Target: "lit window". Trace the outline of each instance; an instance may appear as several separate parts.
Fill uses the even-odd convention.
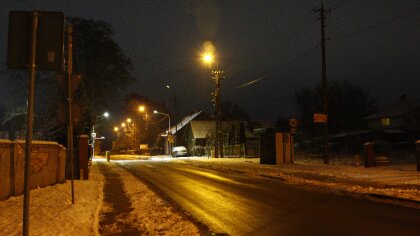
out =
[[[389,126],[390,124],[390,118],[382,118],[381,121],[381,125],[384,126]]]

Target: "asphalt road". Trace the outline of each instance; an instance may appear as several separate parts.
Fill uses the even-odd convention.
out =
[[[199,221],[208,226],[213,232],[234,235],[400,235],[420,235],[420,210],[396,205],[383,203],[362,198],[304,187],[286,184],[279,180],[266,178],[223,173],[169,162],[137,161],[119,163],[132,173],[153,185],[177,203]]]

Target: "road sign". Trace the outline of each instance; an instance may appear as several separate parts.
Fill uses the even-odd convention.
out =
[[[39,12],[39,19],[36,44],[36,65],[38,70],[57,71],[63,71],[63,54],[64,48],[63,44],[64,40],[64,14],[61,12]],[[30,64],[30,51],[31,39],[33,12],[19,11],[11,11],[9,15],[8,51],[7,54],[7,67],[10,69],[27,69]]]
[[[290,120],[289,118],[289,123],[290,127],[296,128],[297,127],[299,123],[297,119],[295,118],[291,118]]]
[[[297,131],[297,127],[299,123],[297,119],[295,118],[290,118],[289,120],[290,132],[291,134],[295,134]]]
[[[67,102],[63,102],[59,104],[58,113],[58,117],[59,121],[63,124],[68,124],[68,104]],[[72,118],[73,124],[77,124],[80,122],[81,118],[81,114],[82,114],[81,110],[79,106],[73,102],[72,105],[72,114],[73,120]]]
[[[328,116],[326,114],[320,113],[314,113],[314,122],[317,123],[327,123],[328,119]]]
[[[175,140],[174,135],[169,134],[168,137],[168,142],[172,144],[172,142],[173,144]]]
[[[82,78],[81,74],[73,74],[71,80],[71,94],[72,98],[79,85]],[[62,89],[66,90],[67,86],[67,75],[63,73],[56,73],[56,75],[55,77],[59,85]]]

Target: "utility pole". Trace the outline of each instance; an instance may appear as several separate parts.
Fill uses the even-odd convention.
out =
[[[323,0],[321,0],[321,7],[318,9],[313,11],[321,13],[320,14],[321,30],[321,41],[322,63],[322,88],[323,114],[327,115],[327,119],[324,123],[323,128],[324,137],[323,138],[323,156],[324,164],[329,164],[328,147],[329,132],[328,125],[328,93],[326,75],[326,66],[325,43],[325,13],[329,13],[332,11],[329,9],[325,9],[323,4]]]
[[[73,145],[73,130],[72,107],[72,80],[71,82],[72,76],[72,40],[72,25],[69,25],[67,31],[68,29],[68,50],[67,54],[68,58],[67,63],[67,71],[68,75],[67,82],[68,109],[68,115],[67,138],[67,145],[68,151],[70,158],[71,184],[71,188],[72,202],[73,205],[75,203],[74,196],[74,168]]]
[[[221,139],[221,88],[220,81],[222,78],[223,71],[219,70],[214,70],[213,72],[212,70],[213,78],[216,82],[215,95],[216,120],[215,141],[215,158],[219,158],[219,147],[220,149],[220,155],[222,158],[224,157],[223,152],[223,145]]]

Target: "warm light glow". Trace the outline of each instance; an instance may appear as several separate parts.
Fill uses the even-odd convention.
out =
[[[139,106],[138,110],[141,112],[144,112],[145,110],[145,106]]]
[[[203,55],[202,58],[203,62],[207,64],[212,64],[214,60],[214,56],[212,54],[208,53],[207,53]]]
[[[115,133],[116,131],[117,133],[119,129],[116,125],[114,128]]]
[[[131,123],[132,119],[131,121],[131,118],[127,118],[127,123]]]
[[[165,87],[169,89],[170,87],[170,85],[165,85],[167,86]]]
[[[124,127],[127,125],[125,123],[121,123],[121,126]]]
[[[209,41],[205,41],[207,42],[204,42],[203,47],[202,61],[210,66],[214,63],[215,59],[215,48],[213,44]]]
[[[103,116],[106,118],[110,117],[109,116],[109,113],[108,112],[104,112]]]
[[[159,112],[156,110],[154,110],[154,113],[157,114]]]

